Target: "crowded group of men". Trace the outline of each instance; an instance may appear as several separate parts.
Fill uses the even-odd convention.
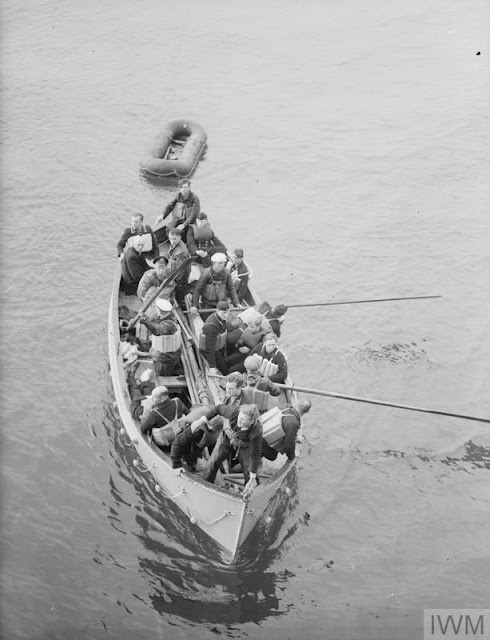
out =
[[[131,336],[126,321],[121,320],[121,340],[135,343],[134,347],[125,349],[122,357],[134,359],[128,365],[128,385],[132,400],[131,411],[133,418],[141,420],[141,433],[152,435],[156,443],[158,432],[172,433],[171,458],[173,468],[180,472],[184,464],[192,471],[205,446],[210,452],[201,477],[212,483],[224,460],[236,459],[240,464],[245,480],[243,497],[248,498],[258,482],[257,474],[261,457],[274,461],[279,452],[294,459],[301,418],[311,407],[310,400],[303,398],[293,406],[289,403],[279,409],[269,398],[280,396],[288,375],[287,360],[278,343],[287,306],[280,304],[274,307],[265,302],[257,308],[251,307],[248,287],[250,274],[242,248],[229,252],[213,231],[189,180],[182,180],[178,194],[165,208],[153,227],[145,224],[142,213],[133,214],[117,245],[118,256],[121,261],[121,294],[138,297],[143,307]],[[189,313],[200,314],[204,322],[198,345],[200,356],[207,362],[209,375],[225,379],[225,396],[220,404],[208,406],[196,417],[179,398],[171,398],[168,389],[150,378],[135,378],[136,354],[148,353],[153,362],[155,376],[171,376],[181,372],[182,322],[174,311],[175,304],[186,310],[185,294],[191,294]],[[261,415],[271,421],[269,432],[281,434],[275,442],[264,436]],[[197,265],[201,275],[192,274],[192,265]],[[269,417],[271,405],[277,410]]]

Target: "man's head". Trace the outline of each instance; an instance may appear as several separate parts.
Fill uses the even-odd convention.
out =
[[[222,271],[225,267],[227,260],[226,254],[222,253],[219,252],[214,254],[211,258],[213,270],[218,273]]]
[[[196,222],[198,227],[205,227],[208,222],[207,214],[203,212],[201,212],[197,215]]]
[[[234,264],[237,266],[241,265],[243,261],[243,258],[244,254],[243,249],[238,248],[240,249],[235,249],[231,255]]]
[[[185,179],[180,182],[180,192],[183,198],[186,199],[190,192],[190,190],[191,182],[187,179]]]
[[[286,313],[288,309],[287,305],[281,304],[277,304],[279,305],[274,306],[273,310],[272,310],[274,315],[278,318],[282,318]]]
[[[246,370],[247,380],[256,382],[257,380],[261,378],[260,367],[261,369],[261,358],[256,355],[253,355],[245,357],[244,364]]]
[[[244,431],[248,429],[256,422],[259,417],[259,411],[257,406],[253,404],[247,405],[241,405],[237,420],[237,425],[239,429]]]
[[[266,353],[271,353],[277,348],[278,344],[277,338],[275,334],[271,333],[268,333],[264,338],[264,345]]]
[[[131,219],[131,229],[133,232],[142,229],[143,225],[143,216],[140,212],[136,214],[132,214]]]
[[[134,247],[136,250],[137,251],[141,253],[143,251],[144,247],[144,239],[141,237],[143,236],[135,236],[134,243]]]
[[[163,386],[158,386],[153,389],[151,397],[152,404],[158,404],[166,400],[169,396],[169,392],[167,387]]]
[[[230,313],[229,307],[229,303],[225,301],[221,301],[217,303],[216,311],[216,315],[221,319],[226,321],[229,317]]]
[[[309,412],[311,408],[311,401],[306,397],[302,397],[298,402],[295,407],[299,414],[301,416]]]
[[[155,306],[157,307],[159,314],[161,317],[165,317],[171,314],[172,312],[172,307],[173,309],[172,303],[168,300],[164,298],[160,298],[155,301]]]
[[[154,259],[155,270],[159,278],[162,278],[163,276],[166,272],[166,267],[168,263],[168,259],[165,256],[161,255]]]
[[[176,228],[170,228],[168,231],[168,238],[170,243],[172,247],[177,245],[181,239],[181,230]]]
[[[243,378],[240,374],[235,372],[228,375],[226,379],[226,393],[229,397],[234,398],[240,397],[244,383]]]

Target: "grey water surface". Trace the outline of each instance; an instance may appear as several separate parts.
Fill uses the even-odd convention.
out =
[[[116,243],[132,212],[140,211],[151,224],[177,188],[176,181],[149,179],[139,173],[138,161],[161,126],[180,116],[197,120],[208,132],[209,146],[193,177],[193,187],[219,236],[230,248],[243,247],[261,297],[274,303],[315,302],[442,294],[434,300],[290,309],[281,340],[297,385],[490,419],[490,370],[489,7],[484,0],[362,2],[305,0],[229,2],[223,0],[58,2],[5,0],[1,8],[1,273],[2,339],[1,634],[7,640],[248,638],[254,639],[383,640],[422,638],[423,609],[488,607],[490,599],[490,424],[318,397],[305,422],[306,445],[298,469],[295,492],[270,525],[258,528],[236,566],[224,565],[213,545],[152,487],[147,477],[132,466],[132,454],[121,439],[109,374],[106,334],[108,304],[116,260]]]

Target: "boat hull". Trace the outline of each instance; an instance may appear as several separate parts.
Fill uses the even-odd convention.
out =
[[[124,434],[134,451],[133,465],[143,474],[152,477],[156,491],[162,491],[165,496],[174,502],[189,520],[189,535],[192,535],[192,527],[198,527],[217,543],[222,552],[221,556],[224,561],[233,562],[241,546],[262,518],[264,513],[280,491],[288,489],[287,482],[295,461],[289,461],[272,477],[261,483],[246,502],[242,499],[241,495],[204,481],[196,475],[185,471],[178,476],[172,468],[170,458],[141,433],[140,424],[131,417],[130,410],[131,400],[126,379],[119,339],[119,288],[121,268],[118,264],[113,286],[108,319],[108,341],[110,368],[116,403]]]

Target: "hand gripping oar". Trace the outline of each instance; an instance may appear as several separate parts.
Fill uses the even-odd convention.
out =
[[[190,257],[185,260],[164,280],[155,293],[143,306],[138,312],[138,313],[129,323],[128,328],[131,329],[139,320],[144,313],[151,305],[157,298],[163,289],[176,277],[181,273],[186,266],[192,262],[193,258]]]
[[[482,418],[443,411],[392,403],[360,397],[352,396],[314,389],[301,387],[294,385],[286,385],[278,383],[273,383],[280,388],[303,393],[331,397],[365,403],[385,406],[403,409],[413,411],[447,416],[457,418],[476,421],[486,423],[490,423],[490,419]]]

